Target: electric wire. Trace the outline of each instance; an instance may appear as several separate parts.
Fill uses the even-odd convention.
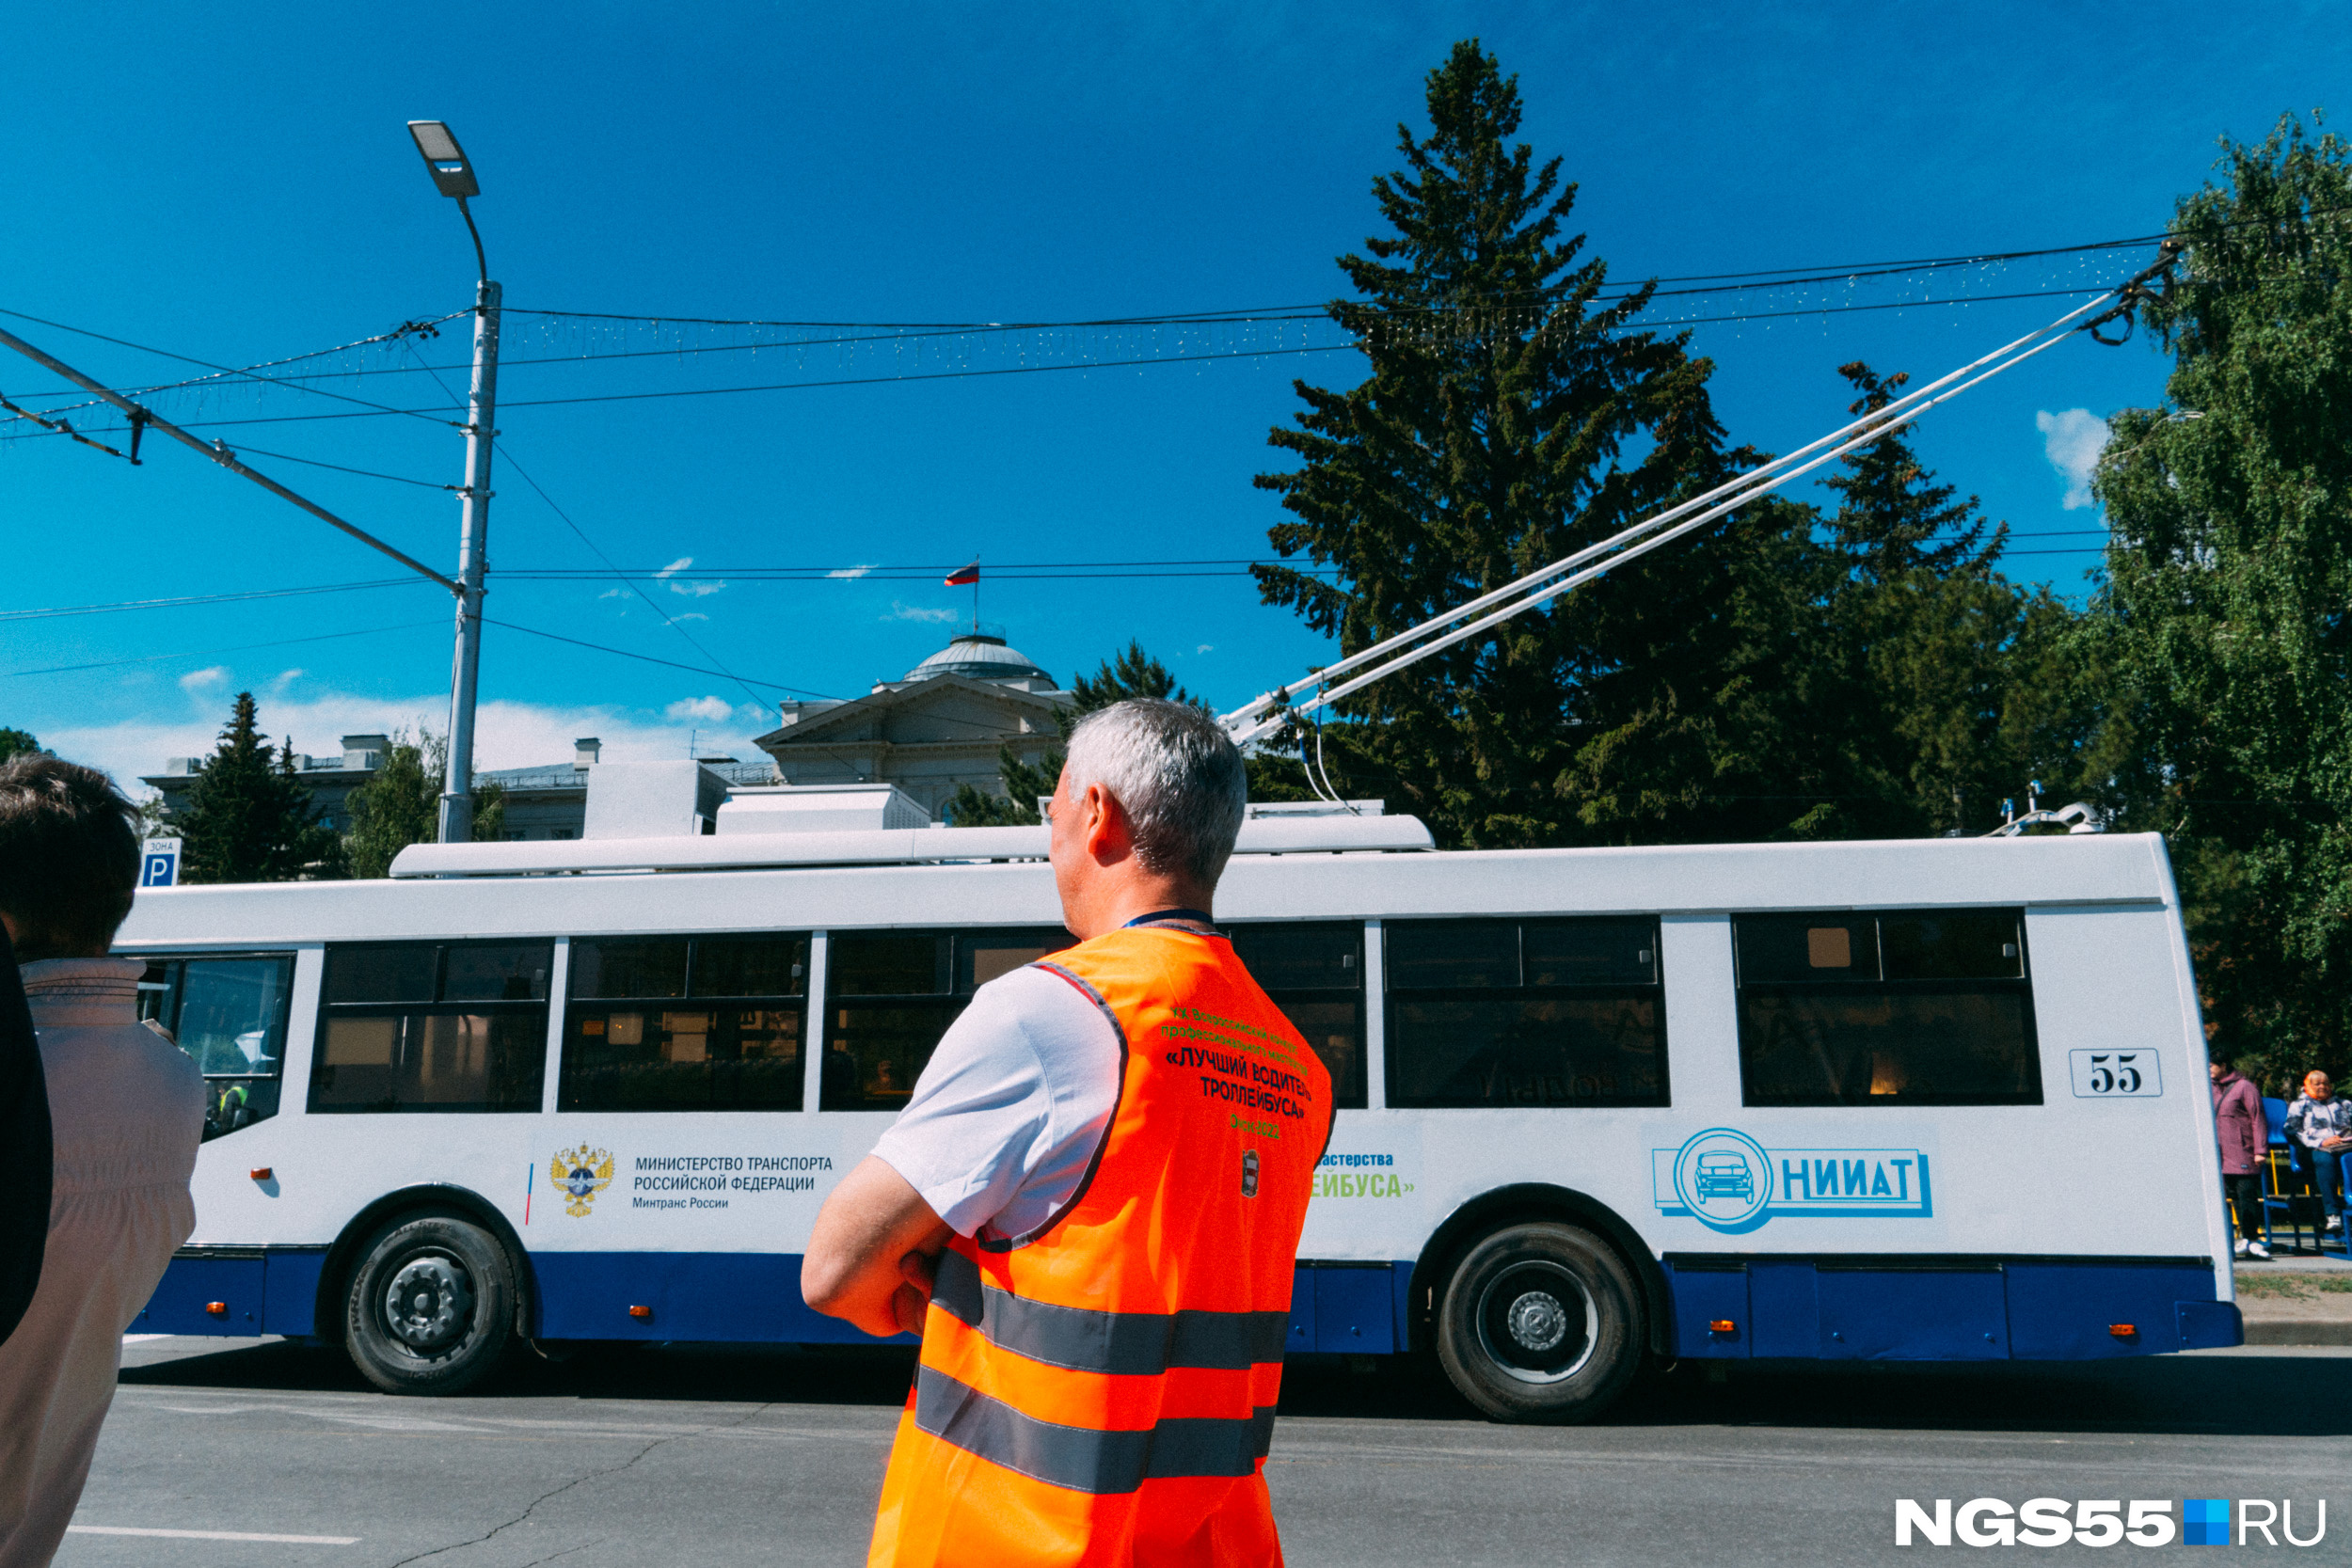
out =
[[[581,405],[1000,377],[1295,356],[1362,350],[1358,341],[1341,343],[1073,362],[1066,364],[914,372],[726,387],[580,395],[555,398],[501,400],[501,409]],[[1679,319],[1633,329],[1646,332],[1671,327],[1883,310],[1954,309],[1986,303],[2103,293],[2098,288],[2083,287],[1956,298],[1891,302]],[[378,410],[184,421],[183,429],[212,429],[371,418],[395,414],[427,418],[438,410],[386,407]],[[0,442],[52,439],[55,433],[0,436]],[[111,434],[124,427],[103,426],[89,434]]]
[[[248,375],[244,371],[35,316],[24,312],[0,309],[0,314],[195,365],[228,375]],[[358,404],[382,414],[425,418],[430,411],[400,409],[348,394],[278,378],[248,376],[253,381]]]
[[[0,679],[72,673],[184,658],[208,657],[219,654],[382,634],[446,624],[438,618],[429,621],[398,624],[393,626],[348,630],[197,650],[130,657],[75,664],[0,672]]]
[[[828,694],[774,682],[743,677],[723,669],[700,667],[498,620],[485,616],[484,624],[524,634],[614,656],[691,673],[723,677],[736,682],[739,686],[755,685],[826,701],[840,701]],[[755,695],[755,700],[765,705],[767,700]]]
[[[503,454],[511,467],[587,547],[618,577],[618,569],[564,509],[560,506],[547,491],[492,432],[490,436],[494,450]],[[634,592],[669,627],[679,635],[714,665],[722,663],[634,581],[624,577],[620,579]],[[743,681],[730,673],[726,677],[735,682],[756,705],[765,701]],[[452,399],[455,393],[433,372],[433,378]],[[411,343],[407,352],[421,361]]]
[[[409,577],[289,588],[242,591],[74,606],[0,610],[0,624],[140,610],[189,608],[236,602],[351,592],[409,585],[424,579]]]
[[[525,469],[501,443],[495,443],[510,464],[541,499],[605,565],[672,629],[719,669],[715,672],[732,681],[757,705],[766,701],[740,677],[731,672],[632,578],[621,573],[594,541]],[[780,687],[788,690],[798,689]]]

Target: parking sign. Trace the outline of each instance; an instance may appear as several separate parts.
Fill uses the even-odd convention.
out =
[[[142,844],[142,861],[138,886],[142,888],[176,886],[183,840],[177,837],[145,839]]]

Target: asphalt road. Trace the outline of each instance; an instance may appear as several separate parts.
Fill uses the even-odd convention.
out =
[[[1606,1424],[1574,1429],[1502,1428],[1476,1419],[1425,1367],[1293,1366],[1268,1473],[1291,1563],[1847,1564],[1917,1558],[1894,1546],[1895,1498],[2165,1498],[2212,1497],[2293,1499],[2296,1531],[2308,1536],[2317,1498],[2329,1502],[2327,1539],[2294,1561],[2352,1561],[2352,1348],[2259,1348],[2100,1365],[1820,1371],[1741,1367],[1722,1383],[1686,1369],[1644,1383]],[[446,1401],[393,1399],[372,1392],[337,1354],[293,1344],[177,1340],[135,1343],[62,1564],[376,1568],[424,1561],[441,1568],[860,1563],[909,1358],[901,1353],[659,1350],[519,1369],[480,1394]],[[97,1529],[336,1538],[345,1544],[92,1532]],[[2029,1558],[2137,1561],[2073,1544]]]

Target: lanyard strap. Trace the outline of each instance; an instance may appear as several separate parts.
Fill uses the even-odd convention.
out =
[[[1204,927],[1214,927],[1213,917],[1205,911],[1184,908],[1170,908],[1142,914],[1124,923],[1122,928],[1126,928],[1181,921],[1193,922]]]

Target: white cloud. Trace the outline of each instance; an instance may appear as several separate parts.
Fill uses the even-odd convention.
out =
[[[667,566],[657,571],[654,575],[657,579],[665,579],[692,564],[693,557],[683,557],[674,562]]]
[[[683,722],[689,720],[700,720],[707,723],[722,722],[733,716],[734,705],[720,697],[712,695],[694,699],[683,699],[669,705],[664,711],[665,717],[674,722]]]
[[[620,598],[625,598],[630,596],[630,590],[625,587],[614,587],[597,595],[599,600]]]
[[[179,684],[183,689],[193,693],[217,686],[224,682],[230,673],[227,666],[215,666],[192,672],[180,677]]]
[[[2068,511],[2093,505],[2090,485],[2100,456],[2110,436],[2106,421],[2082,407],[2055,414],[2043,410],[2036,414],[2036,425],[2044,437],[2045,454],[2068,484],[2061,506]]]
[[[672,592],[683,595],[698,598],[710,595],[722,591],[729,585],[724,580],[697,580],[689,582],[670,581],[668,585]]]
[[[670,618],[673,623],[694,622],[707,622],[710,619],[709,615],[701,612],[688,611],[676,615]]]
[[[951,609],[931,609],[911,606],[894,600],[891,611],[879,618],[884,621],[905,621],[936,624],[945,624],[959,620],[959,612]]]
[[[280,672],[269,684],[268,689],[273,695],[280,694],[294,681],[304,675],[307,672],[299,666]]]
[[[1199,644],[1196,649],[1196,655],[1204,655],[1214,651],[1214,644]]]
[[[832,570],[826,574],[829,579],[853,579],[863,577],[875,568],[875,563],[866,563],[850,567]]]
[[[568,706],[490,700],[477,707],[477,766],[489,770],[569,761],[576,736],[600,736],[605,761],[666,760],[685,757],[691,724],[703,729],[697,746],[704,754],[730,754],[749,762],[761,757],[751,737],[770,725],[765,711],[755,713],[741,731],[695,717],[680,724],[651,711],[603,705]],[[336,752],[342,735],[426,729],[439,732],[448,722],[448,696],[440,692],[386,700],[330,692],[300,702],[265,699],[260,704],[259,723],[274,745],[291,738],[296,750],[319,756]],[[135,783],[140,775],[156,773],[167,757],[210,754],[227,718],[224,703],[219,712],[183,722],[135,721],[40,732],[43,743],[63,757],[103,769],[136,798],[149,793]]]

